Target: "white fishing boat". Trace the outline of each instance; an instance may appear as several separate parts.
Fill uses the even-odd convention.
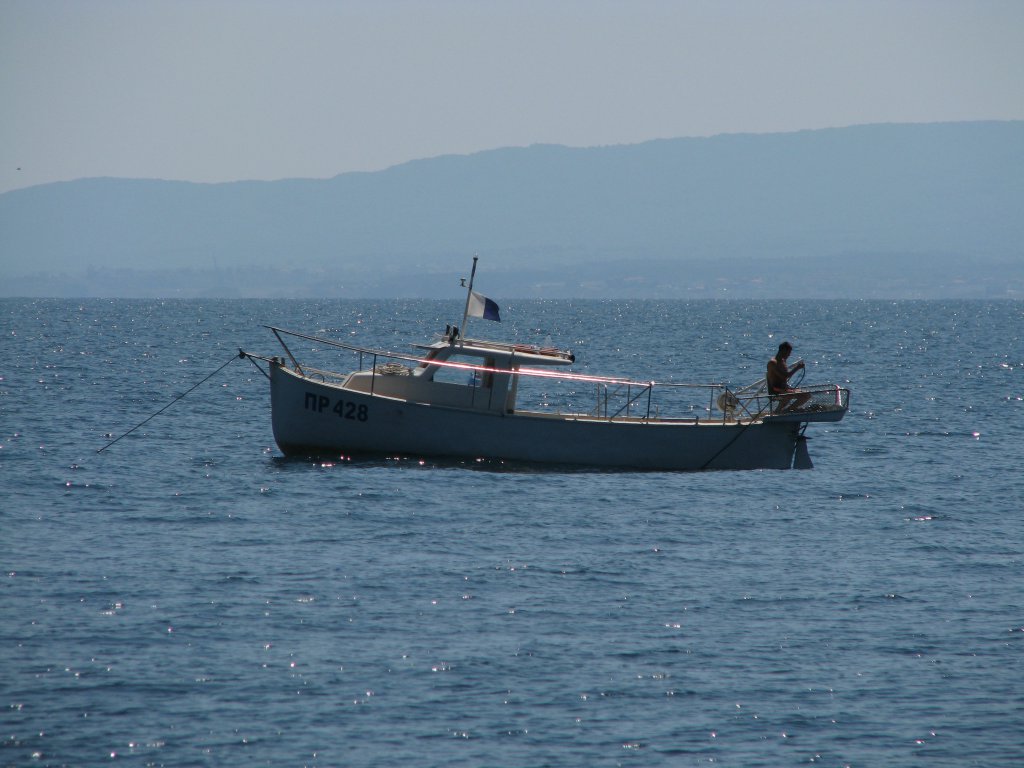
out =
[[[588,375],[566,370],[576,361],[572,352],[546,347],[465,338],[458,327],[448,326],[442,336],[412,355],[365,348],[335,340],[268,326],[283,348],[284,356],[264,357],[240,350],[240,355],[269,365],[273,433],[280,450],[287,455],[333,455],[339,457],[435,457],[604,468],[681,470],[811,467],[804,433],[811,422],[839,422],[849,409],[849,389],[833,385],[800,388],[808,396],[799,410],[780,411],[780,403],[767,393],[763,380],[735,390],[724,384],[685,384]],[[352,371],[341,373],[300,363],[285,338],[314,348],[351,354],[359,362]],[[471,316],[497,315],[497,306],[472,290],[477,262],[474,258],[461,329]]]

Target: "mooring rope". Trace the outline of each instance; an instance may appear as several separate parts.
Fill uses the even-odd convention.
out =
[[[158,415],[183,398],[201,385],[221,371],[241,355],[234,355],[228,361],[189,389],[174,399],[162,408],[138,424],[134,427],[97,450],[96,454],[101,452],[147,423]]]
[[[727,450],[756,422],[752,418],[730,441],[713,455],[701,466],[699,471],[705,470],[723,453]]]

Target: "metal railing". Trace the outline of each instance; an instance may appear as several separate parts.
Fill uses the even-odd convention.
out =
[[[752,384],[725,394],[726,403],[721,401],[719,406],[723,411],[741,414],[740,418],[761,418],[771,415],[781,415],[785,413],[804,413],[808,414],[845,411],[849,406],[849,389],[832,384],[797,387],[794,392],[781,395],[773,395],[768,392],[766,381],[762,379]]]
[[[516,367],[510,371],[517,379],[517,411],[551,413],[591,419],[649,421],[653,420],[743,422],[756,421],[778,413],[779,397],[768,394],[764,379],[734,390],[724,383],[694,384],[637,380],[544,369]],[[418,366],[427,365],[466,371],[477,381],[483,377],[472,374],[509,374],[510,369],[424,358],[407,354],[366,348],[337,341],[267,326],[278,339],[297,373],[340,385],[349,374],[300,365],[282,338],[284,334],[351,353],[357,357],[357,371],[373,371],[370,391],[373,395],[377,376],[407,375]],[[849,390],[831,385],[800,388],[800,393],[809,395],[800,412],[810,413],[844,410],[848,407]],[[588,406],[584,393],[591,385],[594,399]]]

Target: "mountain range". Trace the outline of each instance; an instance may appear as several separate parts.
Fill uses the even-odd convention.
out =
[[[479,254],[489,284],[512,297],[638,296],[687,298],[709,296],[927,297],[932,296],[1024,297],[1024,121],[869,125],[773,134],[742,134],[658,140],[632,145],[583,148],[543,145],[417,160],[377,172],[341,174],[332,178],[202,184],[178,181],[96,178],[41,185],[0,194],[0,296],[231,296],[451,297],[473,254]]]

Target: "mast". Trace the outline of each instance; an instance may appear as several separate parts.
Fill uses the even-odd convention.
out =
[[[477,264],[478,256],[474,254],[472,268],[468,286],[463,318],[459,331],[459,335],[460,339],[464,338],[464,330],[467,322],[469,305],[471,299],[473,286]]]

